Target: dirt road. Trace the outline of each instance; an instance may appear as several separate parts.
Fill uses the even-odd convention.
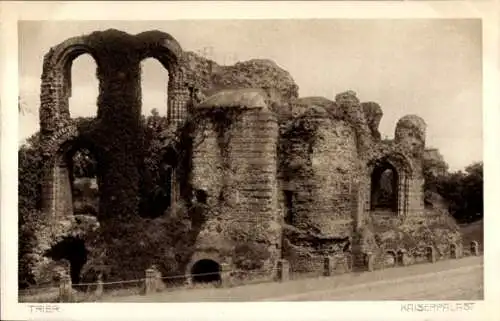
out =
[[[223,302],[234,301],[238,302],[247,301],[310,301],[333,300],[483,300],[483,257],[468,257],[457,260],[440,261],[433,264],[423,264],[406,267],[400,267],[372,272],[354,273],[331,277],[298,280],[281,283],[268,283],[218,289],[198,289],[169,292],[163,292],[148,296],[137,296],[102,298],[108,302]]]

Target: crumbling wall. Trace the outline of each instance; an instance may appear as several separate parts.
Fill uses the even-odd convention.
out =
[[[280,254],[291,260],[293,271],[315,269],[318,257],[355,250],[382,252],[398,243],[413,249],[429,241],[445,252],[445,244],[460,239],[454,223],[440,213],[424,211],[422,161],[425,145],[425,122],[416,115],[405,116],[397,123],[394,141],[381,141],[378,127],[382,114],[380,106],[373,102],[361,103],[353,91],[340,92],[333,101],[320,97],[298,98],[298,88],[290,74],[270,60],[255,59],[224,67],[193,53],[185,53],[172,36],[158,31],[148,32],[133,36],[115,29],[70,39],[53,48],[45,57],[42,78],[40,118],[44,177],[42,184],[44,218],[61,222],[71,220],[69,176],[61,149],[83,135],[70,118],[68,101],[71,91],[71,61],[83,53],[89,53],[96,61],[100,86],[97,118],[87,129],[85,135],[99,150],[98,170],[99,188],[99,234],[88,242],[92,250],[89,265],[107,265],[107,281],[141,277],[150,263],[164,262],[163,273],[178,273],[190,265],[189,260],[206,254],[222,263],[236,264],[236,268],[263,269],[273,267]],[[177,204],[168,217],[146,220],[138,216],[144,152],[141,127],[140,62],[147,57],[156,57],[169,71],[169,130],[174,136],[181,131],[189,159],[174,176],[174,180],[190,182],[179,187],[183,191],[174,197]],[[401,173],[398,216],[387,218],[370,213],[370,173],[374,163],[387,157]],[[46,224],[49,230],[38,249],[45,248],[70,231],[72,227],[50,230],[50,224]],[[258,264],[244,262],[255,261],[255,257],[241,258],[241,252],[258,253]]]
[[[339,111],[335,103],[324,99],[312,98],[299,100],[298,104],[310,106],[304,112],[283,126],[279,155],[281,162],[279,174],[282,188],[294,197],[288,205],[282,196],[280,203],[282,213],[292,210],[292,217],[284,230],[284,256],[291,260],[292,270],[314,270],[314,265],[307,266],[306,262],[312,262],[316,260],[315,256],[345,252],[352,234],[358,203],[357,179],[359,167],[356,130],[346,114]],[[301,110],[295,106],[293,110]],[[293,209],[286,208],[291,205]]]
[[[188,72],[189,82],[193,89],[200,92],[199,94],[202,98],[210,96],[221,90],[228,89],[259,88],[266,92],[270,100],[279,106],[286,105],[289,101],[298,97],[298,87],[292,77],[288,72],[281,68],[274,61],[263,59],[254,59],[237,63],[229,66],[222,66],[213,61],[204,58],[192,52],[185,52],[183,59],[183,64]],[[270,108],[275,108],[270,103]]]
[[[207,192],[208,217],[201,230],[195,245],[196,252],[214,250],[220,252],[222,257],[233,256],[235,249],[244,244],[251,244],[262,247],[268,252],[269,256],[267,260],[254,268],[271,268],[278,258],[281,239],[281,232],[278,224],[276,170],[277,166],[276,149],[278,131],[276,116],[267,108],[265,91],[257,90],[225,90],[210,98],[197,107],[198,119],[204,119],[199,124],[194,142],[193,154],[192,185],[194,190],[203,190]]]
[[[42,76],[40,118],[42,147],[42,154],[44,158],[44,178],[42,183],[43,215],[48,222],[61,219],[62,215],[71,216],[71,189],[67,187],[68,177],[67,164],[61,160],[64,155],[60,153],[61,147],[81,138],[82,134],[70,117],[68,102],[71,92],[71,63],[78,56],[84,53],[90,54],[96,62],[99,85],[98,109],[97,116],[85,133],[86,139],[99,148],[98,158],[99,198],[99,208],[98,217],[100,225],[99,241],[95,242],[102,253],[106,253],[103,263],[112,266],[111,277],[121,279],[129,272],[133,275],[142,275],[143,271],[125,271],[121,267],[130,244],[122,239],[127,235],[135,233],[134,227],[128,224],[138,217],[140,188],[144,154],[140,119],[141,103],[140,78],[140,62],[147,57],[155,57],[169,70],[169,99],[172,121],[177,123],[185,117],[188,90],[184,83],[184,75],[179,62],[182,50],[178,43],[170,35],[160,32],[147,32],[135,36],[116,30],[111,29],[69,39],[54,47],[45,56]],[[90,262],[95,262],[94,258],[91,254]]]

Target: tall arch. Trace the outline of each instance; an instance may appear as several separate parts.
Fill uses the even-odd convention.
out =
[[[368,163],[368,174],[370,178],[369,193],[369,209],[376,212],[379,208],[376,203],[377,191],[375,189],[383,176],[388,170],[391,172],[390,179],[390,188],[393,193],[389,199],[387,204],[381,208],[384,208],[392,211],[399,217],[405,217],[408,213],[409,205],[410,183],[413,179],[414,175],[414,167],[409,159],[405,155],[398,153],[390,153],[374,159]]]
[[[186,121],[187,117],[190,94],[189,88],[185,78],[185,72],[183,66],[183,52],[181,46],[172,36],[167,33],[156,31],[148,31],[135,35],[136,40],[143,44],[143,50],[140,57],[141,62],[149,58],[154,58],[168,71],[167,98],[167,117],[170,128],[177,129]],[[179,170],[172,165],[171,170],[170,179],[171,192],[170,203],[175,203],[180,196],[180,191]]]
[[[100,63],[99,59],[92,47],[88,45],[85,37],[77,37],[69,39],[54,47],[45,55],[43,67],[40,99],[41,103],[40,110],[40,127],[42,133],[51,133],[62,127],[70,124],[69,99],[71,95],[71,69],[73,61],[80,56],[84,54],[89,54],[94,60],[98,68]]]
[[[68,86],[67,90],[68,96],[68,107],[69,117],[73,119],[79,117],[89,117],[96,118],[98,106],[97,106],[99,91],[99,81],[97,75],[97,65],[95,60],[89,53],[83,53],[71,61],[71,66],[66,69],[68,73],[66,77]]]
[[[178,42],[170,35],[166,33],[158,31],[149,31],[135,35],[137,40],[144,44],[144,50],[141,56],[141,60],[148,58],[155,58],[167,69],[169,74],[168,89],[168,98],[167,115],[170,123],[177,127],[183,123],[187,117],[187,109],[189,98],[189,89],[185,79],[185,73],[182,66],[183,54],[182,49]]]
[[[146,58],[141,61],[141,111],[143,116],[147,118],[147,117],[152,115],[152,110],[155,109],[160,117],[167,115],[168,109],[168,92],[169,74],[168,69],[163,67],[161,63],[156,58]]]
[[[42,182],[43,208],[50,218],[54,219],[58,219],[74,215],[73,192],[73,163],[72,159],[75,153],[80,149],[85,148],[91,151],[98,165],[102,161],[103,151],[94,144],[78,136],[73,136],[60,143],[51,158],[47,158],[47,160],[44,164],[45,168],[44,170],[45,174],[44,181]],[[99,176],[97,176],[97,185],[99,185]]]
[[[389,210],[396,212],[398,207],[398,190],[399,186],[398,181],[398,172],[389,162],[381,162],[375,166],[371,175],[371,193],[370,197],[371,201],[371,210],[378,210],[382,209]]]

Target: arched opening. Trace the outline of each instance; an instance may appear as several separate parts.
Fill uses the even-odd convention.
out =
[[[97,101],[99,93],[99,82],[97,78],[97,65],[93,57],[88,52],[80,55],[72,61],[69,62],[69,66],[67,66],[67,71],[66,78],[68,95],[69,93],[68,105],[71,118],[93,118],[97,117]]]
[[[167,69],[155,58],[146,58],[141,63],[141,77],[142,99],[142,103],[141,114],[147,118],[152,116],[154,117],[161,116],[166,117],[168,108],[168,92],[169,74]]]
[[[80,273],[84,265],[87,261],[87,257],[88,253],[84,241],[79,238],[71,237],[67,237],[62,240],[58,243],[51,247],[45,254],[45,256],[57,261],[65,259],[70,262],[70,274],[71,280],[73,284],[78,284],[80,281]]]
[[[67,161],[71,166],[70,175],[72,191],[73,211],[73,215],[90,215],[97,216],[99,209],[99,187],[97,173],[97,162],[96,158],[88,148],[80,148],[69,153],[68,157],[71,158]]]
[[[191,274],[193,283],[214,283],[219,284],[221,281],[221,274],[220,276],[221,269],[220,265],[215,261],[208,259],[203,259],[196,262],[193,266],[191,270]]]
[[[393,267],[397,264],[397,260],[396,253],[392,251],[388,251],[384,253],[383,262],[384,267]]]
[[[385,162],[375,167],[372,173],[371,180],[371,210],[387,210],[397,212],[398,208],[398,174],[395,168],[389,163]]]

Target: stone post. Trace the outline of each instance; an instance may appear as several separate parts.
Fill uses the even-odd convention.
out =
[[[160,291],[164,290],[165,286],[165,285],[162,281],[162,275],[156,265],[152,265],[151,268],[151,269],[155,271],[155,278],[154,276],[155,282],[155,287],[156,291]]]
[[[349,273],[353,271],[354,262],[354,259],[355,255],[353,254],[346,254],[343,259],[344,263],[345,270],[348,274]]]
[[[290,267],[288,262],[289,261],[281,259],[283,260],[279,260],[277,264],[277,280],[280,282],[285,282],[289,280]]]
[[[222,263],[221,265],[220,263],[221,270],[220,274],[221,280],[221,286],[224,287],[229,287],[232,285],[231,270],[231,265],[227,263]]]
[[[479,256],[479,245],[477,241],[472,241],[471,244],[471,255],[478,256]]]
[[[60,281],[59,292],[59,302],[71,302],[72,298],[72,284],[70,276],[65,274],[61,277]]]
[[[98,275],[96,291],[95,292],[96,297],[100,298],[101,296],[102,298],[103,290],[103,286],[102,273],[99,273]]]
[[[366,267],[368,272],[374,271],[374,256],[371,252],[367,252],[365,257],[366,261]]]
[[[329,256],[325,256],[324,259],[324,265],[323,276],[327,277],[333,275],[333,271],[335,266],[335,260],[333,257]]]
[[[452,243],[450,245],[450,258],[453,259],[458,259],[459,257],[458,248],[456,244]]]
[[[156,292],[156,276],[157,274],[155,270],[151,268],[150,268],[145,271],[145,295],[147,295]]]
[[[185,276],[184,284],[183,282],[184,287],[188,288],[192,288],[193,284],[192,276],[189,274]]]
[[[436,261],[436,255],[435,250],[433,246],[429,246],[425,249],[427,250],[428,259],[431,263],[435,263]]]

